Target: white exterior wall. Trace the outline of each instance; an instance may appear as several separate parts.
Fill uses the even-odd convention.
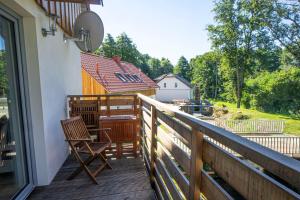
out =
[[[82,94],[80,52],[73,42],[63,43],[63,32],[59,27],[55,36],[51,36],[43,37],[41,33],[41,27],[49,28],[48,19],[43,10],[36,4],[34,0],[0,0],[7,6],[15,11],[18,15],[22,16],[23,20],[24,33],[27,69],[28,77],[29,91],[32,120],[32,125],[35,151],[34,154],[36,166],[37,185],[45,185],[50,183],[65,160],[68,154],[68,146],[65,140],[60,124],[60,120],[66,118],[66,96],[70,94]]]
[[[165,77],[165,78],[158,82],[157,85],[158,83],[159,88],[156,89],[156,98],[158,101],[167,102],[171,102],[174,100],[189,100],[191,97],[191,88],[190,88],[175,77]],[[164,83],[166,83],[166,88],[164,87]],[[175,83],[177,83],[177,88],[175,87]]]

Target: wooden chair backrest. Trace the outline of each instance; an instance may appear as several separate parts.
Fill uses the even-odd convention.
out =
[[[91,138],[83,120],[81,116],[77,116],[69,119],[63,120],[61,120],[61,124],[66,138],[68,140],[78,140],[76,139],[82,140],[87,139],[91,139]]]
[[[94,100],[78,100],[80,101],[75,101],[72,103],[71,112],[71,117],[80,116],[81,116],[83,120],[87,126],[93,126],[97,127],[98,126],[99,114],[99,108],[98,101]]]

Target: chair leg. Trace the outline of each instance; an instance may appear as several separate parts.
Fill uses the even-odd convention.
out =
[[[73,179],[80,173],[84,170],[84,167],[82,166],[87,166],[94,161],[97,157],[95,156],[89,156],[86,160],[82,162],[81,158],[80,160],[79,158],[80,165],[81,166],[77,168],[67,179],[67,180],[71,180]],[[76,157],[78,160],[77,156]]]
[[[87,166],[83,165],[84,170],[85,170],[88,175],[92,180],[94,183],[94,184],[98,184],[97,179],[96,181],[95,176],[98,174],[91,173],[89,169],[88,170]]]
[[[107,168],[112,169],[112,167],[108,162],[107,160],[101,152],[99,156],[100,158],[104,163],[107,167]]]
[[[103,153],[99,153],[96,157],[100,159],[103,163],[103,164],[99,166],[100,167],[96,169],[92,174],[94,176],[96,176],[106,167],[110,169],[112,169],[111,165],[107,162],[107,158],[106,160],[103,155],[101,154]]]

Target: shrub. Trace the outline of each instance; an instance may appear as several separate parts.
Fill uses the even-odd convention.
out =
[[[238,112],[234,114],[233,113],[232,119],[235,120],[245,120],[250,119],[250,116],[242,113],[243,112]]]
[[[266,72],[261,73],[260,75],[253,79],[249,79],[246,83],[246,88],[245,92],[246,93],[244,100],[244,104],[248,104],[252,107],[262,111],[271,112],[276,112],[289,114],[293,115],[297,115],[300,111],[300,68],[288,68],[290,69],[280,70],[272,73]]]

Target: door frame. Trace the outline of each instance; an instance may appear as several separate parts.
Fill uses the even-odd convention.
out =
[[[21,107],[20,107],[22,118],[22,130],[24,134],[24,144],[26,159],[28,179],[28,183],[20,192],[15,195],[14,199],[26,199],[34,188],[37,182],[36,172],[34,152],[32,128],[32,121],[30,105],[29,92],[29,86],[27,77],[27,68],[25,54],[25,48],[23,28],[23,22],[22,18],[16,13],[6,6],[0,3],[0,14],[12,22],[13,22],[15,31],[14,33],[16,49],[17,61],[17,66],[16,67],[18,71],[18,80],[20,91],[19,90],[20,95]]]

